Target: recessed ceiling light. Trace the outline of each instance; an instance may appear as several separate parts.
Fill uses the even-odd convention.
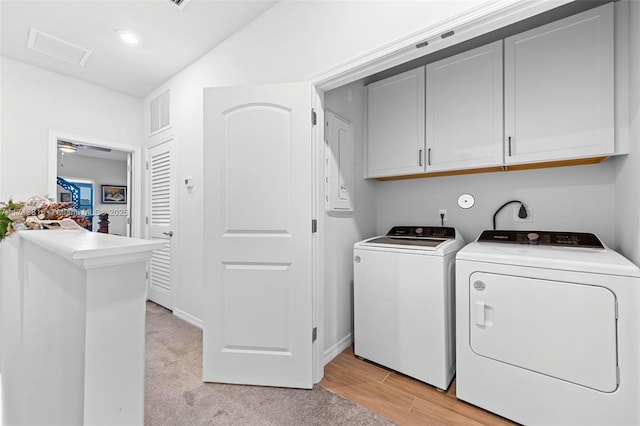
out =
[[[140,43],[141,42],[141,38],[135,33],[129,30],[123,29],[118,29],[116,32],[121,40],[126,43],[132,45],[136,45]]]

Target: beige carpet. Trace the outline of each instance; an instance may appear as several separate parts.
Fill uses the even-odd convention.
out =
[[[175,316],[169,311],[149,301],[147,305],[147,321],[145,405],[145,425],[394,425],[390,421],[317,385],[311,390],[304,390],[205,383],[201,381],[202,367],[202,331]]]

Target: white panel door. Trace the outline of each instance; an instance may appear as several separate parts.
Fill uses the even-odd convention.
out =
[[[149,269],[149,286],[148,299],[171,310],[174,308],[174,298],[175,266],[174,262],[175,250],[172,240],[175,216],[174,211],[175,174],[172,158],[173,139],[170,139],[147,149],[147,231],[148,239],[155,240],[160,240],[164,242],[164,246],[160,249],[154,251],[150,260]]]
[[[613,2],[505,39],[505,162],[509,164],[608,155],[614,153],[614,57]]]
[[[248,87],[226,87],[204,89],[204,175],[205,241],[203,375],[204,381],[305,388],[312,388],[312,157],[311,86],[303,83]]]
[[[425,68],[421,67],[371,84],[367,88],[368,107],[367,116],[367,149],[368,177],[396,176],[424,172],[425,122]]]
[[[503,165],[503,79],[502,40],[426,65],[426,144],[427,150],[426,171],[438,171],[495,166]]]
[[[471,274],[469,283],[470,301],[470,346],[475,353],[501,362],[604,392],[613,392],[617,387],[617,328],[615,295],[608,289],[603,287],[478,272]]]

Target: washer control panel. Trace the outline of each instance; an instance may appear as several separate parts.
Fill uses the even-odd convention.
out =
[[[542,231],[519,231],[505,230],[484,230],[477,239],[478,242],[489,242],[538,245],[575,247],[604,248],[603,244],[594,234],[588,233],[566,232]]]
[[[391,237],[416,238],[432,238],[451,239],[455,238],[455,229],[451,227],[418,226],[395,226],[385,235]]]

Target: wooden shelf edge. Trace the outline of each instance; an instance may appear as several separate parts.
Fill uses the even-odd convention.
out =
[[[584,165],[597,164],[602,162],[611,157],[608,156],[603,156],[599,157],[594,157],[577,159],[569,160],[562,160],[549,162],[537,163],[532,163],[512,165],[507,165],[506,168],[507,171],[523,170],[527,170],[543,168],[560,167],[567,166]]]
[[[415,174],[410,175],[394,176],[374,178],[377,180],[382,181],[403,180],[408,179],[427,178],[431,177],[448,176],[470,174],[482,173],[497,172],[503,171],[503,166],[496,166],[494,167],[481,168],[473,169],[453,170],[449,171],[435,172]]]
[[[380,181],[389,181],[413,179],[471,174],[498,172],[507,171],[530,170],[544,168],[571,166],[597,164],[607,160],[610,156],[595,157],[567,160],[563,160],[547,162],[510,165],[471,169],[454,170],[448,171],[425,173],[397,176],[379,177],[374,179]]]

